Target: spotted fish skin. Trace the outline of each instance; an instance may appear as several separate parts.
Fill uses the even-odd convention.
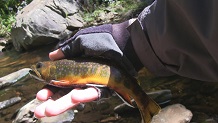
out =
[[[51,61],[41,62],[31,67],[38,77],[46,81],[47,83],[55,86],[66,87],[90,84],[95,85],[101,85],[106,86],[112,89],[126,102],[130,105],[132,105],[131,98],[134,99],[140,111],[144,123],[149,123],[154,115],[158,113],[161,109],[158,104],[151,99],[142,89],[138,84],[137,80],[125,72],[112,65],[102,62],[98,62],[85,59],[87,60],[65,60]]]

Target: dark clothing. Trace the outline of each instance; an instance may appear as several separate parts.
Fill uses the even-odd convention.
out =
[[[129,72],[134,74],[135,69],[137,70],[144,66],[157,76],[167,76],[177,74],[181,76],[204,81],[218,81],[218,41],[215,40],[218,38],[218,1],[216,0],[160,0],[155,0],[151,5],[147,7],[141,12],[136,21],[129,26],[128,21],[120,24],[110,24],[88,28],[81,30],[74,36],[60,46],[65,56],[70,57],[79,56],[83,54],[87,56],[101,56],[106,57],[124,64]]]
[[[218,40],[218,0],[184,0],[180,1],[176,0],[156,0],[149,6],[144,9],[139,16],[137,21],[128,27],[131,37],[134,48],[138,56],[141,61],[150,71],[159,76],[166,76],[176,74],[186,77],[206,81],[218,81]]]

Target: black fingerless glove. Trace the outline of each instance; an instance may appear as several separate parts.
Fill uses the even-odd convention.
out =
[[[86,56],[92,56],[103,57],[111,60],[116,62],[114,63],[118,63],[123,67],[132,75],[136,75],[137,71],[143,66],[137,56],[133,48],[129,33],[126,27],[128,27],[129,23],[128,21],[122,23],[118,24],[107,24],[94,27],[91,27],[83,29],[79,31],[71,38],[67,40],[63,43],[59,45],[59,47],[63,52],[66,57],[67,58],[78,57],[83,55]]]

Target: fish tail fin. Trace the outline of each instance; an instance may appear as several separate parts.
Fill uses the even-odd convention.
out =
[[[153,116],[159,113],[161,109],[159,105],[152,99],[149,97],[148,98],[148,105],[143,107],[143,108],[140,109],[139,107],[139,109],[142,116],[140,117],[142,117],[142,121],[145,121],[142,123],[150,123],[152,119]]]

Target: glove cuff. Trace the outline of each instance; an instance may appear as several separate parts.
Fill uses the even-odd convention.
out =
[[[122,23],[116,24],[114,24],[112,26],[112,35],[119,48],[120,48],[123,53],[132,64],[136,71],[139,71],[143,66],[143,65],[135,52],[135,50],[134,50],[130,35],[129,30],[128,32],[127,28],[130,24],[131,23],[130,21],[132,20],[129,20]]]
[[[129,25],[129,21],[127,21],[117,24],[113,24],[112,27],[112,35],[117,44],[119,48],[123,51],[127,43],[127,42],[130,38],[130,34],[128,30],[126,29]]]

